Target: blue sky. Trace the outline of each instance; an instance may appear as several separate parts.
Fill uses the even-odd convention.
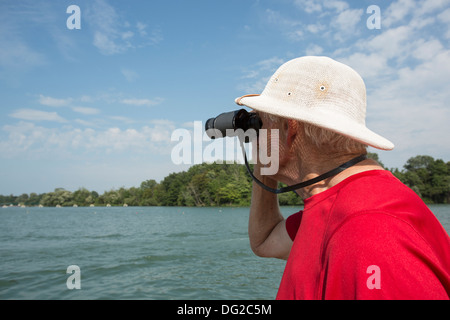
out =
[[[172,132],[180,127],[192,130],[194,121],[203,121],[222,112],[236,109],[234,98],[249,93],[260,93],[269,77],[284,62],[303,55],[325,55],[350,65],[362,75],[366,83],[368,96],[367,124],[369,128],[393,141],[397,149],[389,152],[376,151],[386,166],[400,168],[412,156],[424,154],[450,161],[449,125],[450,111],[450,0],[341,1],[273,0],[217,0],[113,1],[101,0],[39,1],[3,0],[0,6],[0,194],[43,193],[59,187],[74,191],[81,187],[100,192],[114,188],[137,186],[144,180],[153,179],[159,181],[170,173],[184,170],[189,167],[171,162]],[[81,8],[81,29],[69,30],[65,24],[70,15],[65,11],[72,4]],[[371,4],[381,8],[381,29],[368,29],[366,22],[372,14],[365,11]]]

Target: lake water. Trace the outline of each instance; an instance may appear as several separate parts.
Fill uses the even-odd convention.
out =
[[[220,299],[274,299],[283,273],[285,262],[280,260],[258,258],[250,250],[247,232],[248,208],[191,208],[151,207],[105,208],[0,208],[0,299],[172,299],[195,300]],[[450,232],[450,205],[429,206],[446,229]],[[69,290],[66,283],[71,274],[65,273],[70,265],[80,266],[80,290]],[[298,208],[282,207],[284,216],[297,212]]]

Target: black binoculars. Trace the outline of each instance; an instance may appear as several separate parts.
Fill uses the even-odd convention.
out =
[[[262,125],[262,121],[260,117],[255,113],[248,112],[244,109],[234,111],[221,114],[215,118],[212,118],[206,121],[205,128],[206,133],[211,139],[215,139],[217,137],[236,136],[235,132],[237,129],[241,129],[245,132],[250,129],[254,129],[257,134]],[[221,134],[222,135],[217,134],[217,129]]]

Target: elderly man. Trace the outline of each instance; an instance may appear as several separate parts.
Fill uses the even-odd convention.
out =
[[[252,249],[258,256],[286,259],[287,262],[276,299],[448,299],[450,294],[450,239],[446,232],[428,208],[417,195],[374,161],[365,157],[367,145],[386,151],[395,148],[391,142],[368,129],[365,124],[366,92],[362,78],[350,67],[325,57],[302,57],[287,62],[278,69],[260,95],[249,95],[236,99],[237,104],[251,107],[261,117],[264,129],[279,129],[279,171],[273,175],[261,175],[261,164],[255,163],[253,176],[254,180],[249,222],[249,236]],[[304,199],[304,209],[286,219],[281,215],[276,194],[287,190],[276,189],[279,181],[285,183]],[[261,142],[259,148],[273,149]]]

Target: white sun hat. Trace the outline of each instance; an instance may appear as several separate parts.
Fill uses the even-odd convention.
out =
[[[254,94],[241,97],[236,99],[236,103],[256,110],[285,118],[298,120],[331,130],[365,144],[381,150],[390,150],[394,149],[394,144],[388,140],[368,129],[365,124],[366,110],[366,90],[364,82],[360,75],[350,67],[327,57],[318,57],[308,56],[291,60],[281,66],[270,79],[261,95]]]

